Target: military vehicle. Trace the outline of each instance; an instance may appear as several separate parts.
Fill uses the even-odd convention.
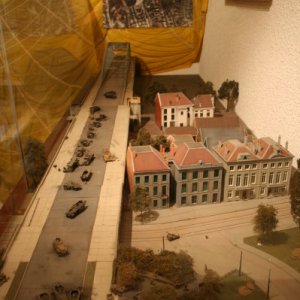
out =
[[[93,122],[93,126],[97,128],[100,128],[102,126],[100,122],[96,121],[97,122]]]
[[[78,191],[82,189],[81,185],[72,181],[70,181],[66,183],[63,186],[64,190],[71,190]]]
[[[177,234],[168,233],[167,236],[168,241],[172,241],[180,238],[180,236],[181,235]]]
[[[55,240],[53,242],[53,248],[58,256],[62,257],[68,255],[69,253],[67,246],[65,245],[61,239],[62,238],[55,238]]]
[[[91,178],[93,173],[86,170],[82,173],[81,178],[81,180],[84,182],[88,182]]]
[[[93,139],[95,137],[95,133],[90,131],[87,133],[87,138]]]
[[[56,284],[54,287],[53,291],[54,297],[57,300],[69,300],[67,296],[67,293],[63,285],[61,284]]]
[[[116,99],[117,97],[117,95],[115,91],[111,90],[112,91],[108,91],[104,93],[104,96],[107,98],[112,99]]]
[[[81,296],[81,291],[78,289],[72,289],[74,290],[70,290],[68,293],[68,299],[76,300],[80,300]]]
[[[63,172],[67,173],[69,172],[73,172],[79,165],[78,159],[76,158],[72,158],[67,164],[67,166],[63,168]]]
[[[108,150],[110,149],[104,149],[103,152],[103,158],[105,162],[111,162],[116,160],[118,158],[115,155],[111,154],[112,153]]]
[[[79,165],[82,166],[87,166],[91,164],[95,158],[95,155],[93,154],[86,153],[85,156],[79,159]]]
[[[84,154],[86,150],[84,147],[78,147],[75,152],[76,157],[82,157]]]
[[[68,211],[66,214],[66,217],[69,218],[73,219],[74,218],[79,214],[83,212],[88,206],[86,205],[86,201],[82,200],[80,200],[74,204]]]
[[[84,140],[80,140],[81,145],[85,146],[83,147],[88,147],[92,142],[92,140],[82,139]]]
[[[107,116],[104,114],[100,114],[96,116],[95,115],[95,120],[98,121],[103,121],[107,120]]]
[[[93,114],[96,112],[101,110],[100,106],[98,106],[94,105],[96,106],[91,106],[90,109],[90,113]]]
[[[44,292],[40,294],[35,298],[38,300],[50,300],[52,299],[51,295],[48,294],[50,293]]]

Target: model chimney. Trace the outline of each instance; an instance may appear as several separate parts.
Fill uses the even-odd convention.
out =
[[[280,146],[281,142],[281,137],[282,136],[278,135],[278,143]]]
[[[288,150],[288,141],[286,141],[285,146],[286,150]]]

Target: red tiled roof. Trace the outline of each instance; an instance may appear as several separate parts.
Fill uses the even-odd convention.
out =
[[[179,106],[193,106],[193,105],[192,101],[185,96],[182,92],[178,92],[174,93],[158,93],[157,96],[160,102],[160,106],[162,107]]]
[[[195,118],[194,125],[197,128],[228,128],[239,127],[239,121],[238,117],[234,116],[222,116],[224,117],[204,118]]]
[[[174,160],[176,164],[180,167],[186,167],[202,163],[205,164],[218,164],[219,162],[209,150],[205,147],[204,147],[202,143],[185,143],[179,146],[178,146],[177,150],[174,156]]]
[[[194,108],[198,108],[209,109],[214,107],[214,105],[212,99],[212,95],[210,94],[206,95],[198,95],[192,99],[192,100],[194,104]]]
[[[134,147],[129,147],[128,150],[128,155],[130,155],[130,158],[132,162],[133,169],[133,173],[141,173],[154,172],[169,171],[169,167],[168,166],[164,161],[159,152],[151,146],[136,146]]]
[[[188,127],[172,127],[164,128],[164,134],[167,135],[189,135],[196,136],[197,134],[197,129],[194,127],[186,126]]]

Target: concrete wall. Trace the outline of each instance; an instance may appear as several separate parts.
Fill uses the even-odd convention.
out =
[[[259,5],[253,1],[248,2],[244,0],[237,1],[209,0],[205,37],[199,65],[199,72],[203,79],[212,81],[217,89],[226,78],[237,80],[240,84],[240,95],[236,111],[258,137],[269,136],[275,140],[280,133],[282,142],[289,141],[289,149],[296,157],[300,157],[300,25],[300,0],[294,0],[285,1],[279,0],[274,0],[269,7]],[[191,72],[196,68],[193,66]]]

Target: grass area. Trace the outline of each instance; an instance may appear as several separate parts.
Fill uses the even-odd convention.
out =
[[[275,231],[270,243],[259,246],[257,244],[257,236],[246,237],[244,240],[245,243],[249,245],[267,253],[277,258],[287,264],[293,268],[297,271],[300,272],[300,228],[293,228],[285,230],[276,232]],[[298,253],[299,255],[295,256],[295,251],[298,247]]]
[[[247,276],[248,275],[243,274],[240,276],[238,275],[238,271],[234,271],[224,277],[221,281],[223,286],[219,295],[219,300],[238,300],[242,299],[249,300],[257,300],[266,299],[266,296],[264,292],[256,286],[252,279]]]

